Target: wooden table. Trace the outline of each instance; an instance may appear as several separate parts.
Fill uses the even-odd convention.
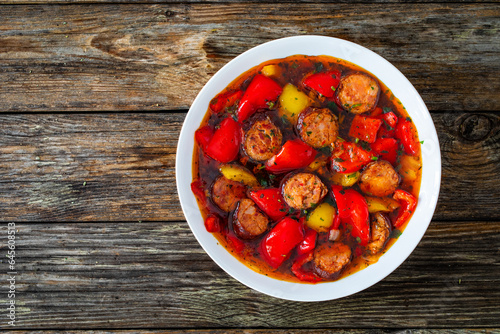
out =
[[[435,2],[413,3],[382,0],[375,4],[307,1],[293,3],[169,1],[103,0],[0,0],[0,131],[1,297],[0,326],[5,330],[113,330],[209,333],[296,333],[339,333],[350,330],[360,333],[410,329],[414,332],[500,332],[500,6],[498,2]],[[316,34],[343,38],[365,46],[385,57],[407,76],[426,102],[438,131],[442,155],[442,183],[438,206],[426,235],[409,259],[383,281],[353,296],[329,302],[303,303],[275,299],[247,288],[223,272],[203,251],[186,224],[176,193],[174,165],[178,135],[189,106],[205,82],[228,61],[249,48],[273,39],[301,34]],[[15,230],[15,265],[8,269],[8,232]],[[15,298],[7,297],[11,268],[15,271]],[[9,326],[9,301],[15,300],[15,326]]]

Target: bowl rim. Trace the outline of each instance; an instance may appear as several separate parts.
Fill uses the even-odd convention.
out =
[[[378,54],[356,43],[333,37],[310,35],[302,35],[276,39],[251,48],[231,60],[212,76],[196,96],[187,114],[180,132],[177,148],[175,169],[177,190],[182,209],[191,230],[206,253],[228,274],[248,287],[268,295],[286,300],[301,301],[321,301],[337,299],[359,292],[379,282],[399,267],[414,250],[422,238],[430,223],[437,204],[440,189],[441,173],[441,157],[437,133],[428,109],[417,91],[406,77],[394,66]],[[207,110],[209,101],[240,75],[251,68],[269,60],[282,58],[296,54],[315,55],[327,55],[347,60],[370,72],[386,85],[403,104],[418,129],[420,140],[425,141],[422,145],[422,178],[417,208],[400,237],[377,262],[357,272],[337,281],[314,284],[297,283],[278,280],[255,272],[231,255],[217,240],[212,234],[206,231],[198,205],[190,187],[193,177],[192,161],[194,146],[194,132],[199,126]]]

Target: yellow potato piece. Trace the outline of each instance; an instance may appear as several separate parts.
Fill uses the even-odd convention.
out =
[[[273,76],[277,76],[279,75],[281,71],[279,66],[277,65],[267,65],[263,67],[261,71],[262,74],[269,77]]]
[[[295,121],[299,114],[305,109],[310,106],[312,102],[308,96],[293,85],[289,83],[290,84],[285,85],[279,99],[280,101],[280,111],[281,115],[285,115],[289,118]]]
[[[336,214],[336,209],[328,203],[322,203],[314,209],[312,213],[308,217],[306,220],[306,225],[311,228],[319,232],[327,232],[332,224]]]
[[[368,209],[369,213],[384,212],[391,212],[395,210],[400,207],[400,204],[395,200],[391,198],[386,197],[382,198],[376,197],[365,196],[368,205]]]
[[[350,174],[336,173],[330,178],[332,182],[338,185],[340,185],[344,187],[349,187],[353,186],[359,179],[360,177],[360,173],[358,170],[357,172],[351,173]]]
[[[225,178],[242,183],[250,187],[254,187],[259,185],[259,184],[255,176],[247,169],[245,167],[234,164],[224,164],[219,167],[219,170]]]
[[[315,171],[321,168],[322,167],[326,166],[328,162],[327,157],[322,156],[320,157],[315,159],[308,167],[310,170]]]
[[[412,156],[408,155],[402,155],[401,158],[400,162],[401,168],[399,172],[399,173],[402,177],[405,183],[406,182],[410,182],[414,181],[418,177],[420,170],[422,166],[420,159],[417,157]]]

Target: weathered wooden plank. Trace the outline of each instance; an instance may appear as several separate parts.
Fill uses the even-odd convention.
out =
[[[236,327],[257,328],[394,328],[486,328],[499,326],[500,313],[499,268],[500,222],[453,222],[432,223],[422,241],[406,262],[380,283],[356,295],[335,301],[309,304],[281,300],[266,296],[247,288],[225,274],[203,251],[191,234],[185,222],[143,223],[17,224],[16,267],[18,274],[16,280],[17,326],[24,329],[131,328],[227,328]],[[0,230],[2,240],[6,238],[6,228]],[[6,270],[0,269],[0,277],[3,282]]]
[[[291,35],[315,34],[339,37],[359,43],[377,52],[394,64],[412,81],[432,110],[500,110],[500,63],[498,59],[500,48],[498,4],[405,4],[375,4],[303,3],[267,4],[263,3],[205,4],[78,5],[66,6],[50,5],[2,6],[0,25],[0,111],[35,111],[170,110],[188,107],[204,83],[226,62],[251,47],[270,40]]]
[[[109,4],[111,0],[0,0],[0,5],[5,5],[14,4],[18,5],[22,4],[24,5],[31,4],[29,5],[46,4],[62,4],[66,5],[79,4]],[[152,4],[159,3],[163,4],[168,3],[176,4],[180,1],[172,0],[113,0],[112,3],[117,4]],[[401,0],[376,0],[372,3],[433,3],[438,1],[432,0],[413,0],[409,1]],[[215,3],[267,3],[270,1],[264,0],[233,0],[229,1],[225,0],[216,0],[210,2]],[[491,3],[498,2],[498,0],[446,0],[439,2],[462,3],[477,3],[486,2]],[[295,3],[329,3],[329,0],[296,0]],[[187,1],[182,1],[183,4],[198,4],[206,1],[201,0],[191,0]],[[341,0],[337,3],[363,3],[363,0],[356,0],[352,1],[346,0]],[[287,1],[274,1],[274,3],[278,3],[282,2],[287,3]]]
[[[95,221],[180,220],[184,219],[178,200],[175,182],[175,155],[178,136],[186,113],[148,113],[142,114],[62,114],[0,115],[0,186],[0,209],[3,221]],[[473,114],[469,113],[441,113],[432,115],[439,135],[442,154],[442,186],[435,219],[473,220],[478,219],[499,219],[498,199],[500,195],[500,116],[494,113]]]
[[[179,334],[183,333],[192,334],[247,334],[267,334],[271,333],[276,334],[346,334],[350,333],[357,334],[384,334],[388,333],[397,334],[484,334],[490,334],[499,333],[500,329],[495,328],[467,329],[456,328],[450,329],[412,329],[396,330],[370,329],[328,329],[325,328],[321,329],[232,329],[211,329],[199,330],[195,329],[191,330],[75,330],[65,331],[65,333],[72,334],[108,334],[119,333],[128,334],[132,333],[136,334]],[[51,334],[60,333],[59,331],[45,330],[41,331],[35,330],[16,330],[14,331],[6,331],[5,334]]]

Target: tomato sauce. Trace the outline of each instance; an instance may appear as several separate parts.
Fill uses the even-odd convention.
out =
[[[194,149],[193,186],[203,217],[216,217],[218,224],[213,233],[220,243],[239,260],[254,271],[277,279],[295,282],[312,283],[336,280],[360,270],[377,261],[397,239],[403,231],[414,209],[405,199],[416,202],[418,198],[421,176],[422,161],[417,131],[403,105],[382,82],[365,70],[347,61],[327,56],[311,56],[297,55],[281,59],[271,60],[257,66],[242,74],[213,99],[199,127],[207,129],[204,139],[197,139]],[[288,253],[283,255],[284,261],[276,268],[271,265],[263,245],[265,240],[279,221],[270,219],[267,232],[252,239],[241,239],[234,231],[232,223],[235,218],[234,209],[227,213],[214,202],[212,187],[216,179],[221,177],[221,166],[228,165],[207,154],[207,146],[212,145],[223,120],[230,118],[239,124],[242,138],[254,122],[265,117],[278,127],[282,134],[282,143],[302,138],[297,129],[300,113],[312,109],[328,109],[338,120],[338,137],[332,144],[314,148],[314,161],[306,166],[283,172],[270,172],[269,161],[254,161],[240,145],[235,159],[230,162],[231,166],[242,167],[250,177],[234,179],[244,184],[248,191],[253,190],[277,188],[283,191],[283,185],[291,175],[303,172],[313,174],[319,177],[329,193],[311,208],[298,209],[288,206],[284,216],[297,220],[303,225],[303,233],[313,229],[316,238],[314,250],[308,253],[309,257],[300,268],[300,273],[307,273],[312,279],[300,280],[291,268],[300,258],[298,244]],[[365,197],[369,211],[369,220],[360,223],[368,230],[369,244],[373,241],[371,222],[379,211],[390,225],[390,234],[381,250],[375,255],[367,251],[367,244],[361,240],[367,236],[366,230],[360,239],[363,228],[354,226],[353,217],[339,219],[340,204],[331,189],[336,185],[341,187],[340,196],[344,196],[345,190],[351,189]],[[363,74],[375,80],[380,90],[375,106],[360,114],[352,112],[362,103],[349,105],[341,103],[338,95],[344,93],[345,87],[334,87],[336,79],[345,78],[352,74]],[[383,159],[392,160],[391,164],[398,176],[397,191],[391,190],[391,195],[380,197],[367,195],[360,186],[361,181],[368,165]],[[320,258],[317,251],[320,245],[331,245],[336,243],[346,245],[351,249],[350,262],[338,272],[326,277],[319,275]],[[243,101],[256,84],[252,83],[260,75],[277,84],[277,97],[269,93],[264,105],[253,97],[250,115],[245,120],[240,119]],[[357,172],[342,173],[345,163],[345,155],[339,155],[344,141],[348,147],[360,148],[369,154],[370,161],[361,162],[362,166]],[[336,238],[331,226],[313,225],[311,216],[322,202],[335,211],[327,220],[336,216],[340,221]],[[299,112],[289,111],[301,108],[295,104],[287,109],[284,98],[286,86],[291,84],[298,92],[297,105],[304,96],[307,106]],[[305,78],[315,79],[312,74],[339,73],[330,77],[328,83],[334,82],[330,92],[316,83],[305,85]],[[351,129],[355,117],[357,122],[370,122],[380,129],[366,129]],[[373,131],[363,139],[351,137],[350,134]],[[386,147],[386,142],[396,145],[392,154]],[[293,93],[287,103],[294,100]],[[333,167],[337,161],[341,167]],[[388,139],[377,142],[381,138]],[[378,153],[373,150],[378,147]]]

